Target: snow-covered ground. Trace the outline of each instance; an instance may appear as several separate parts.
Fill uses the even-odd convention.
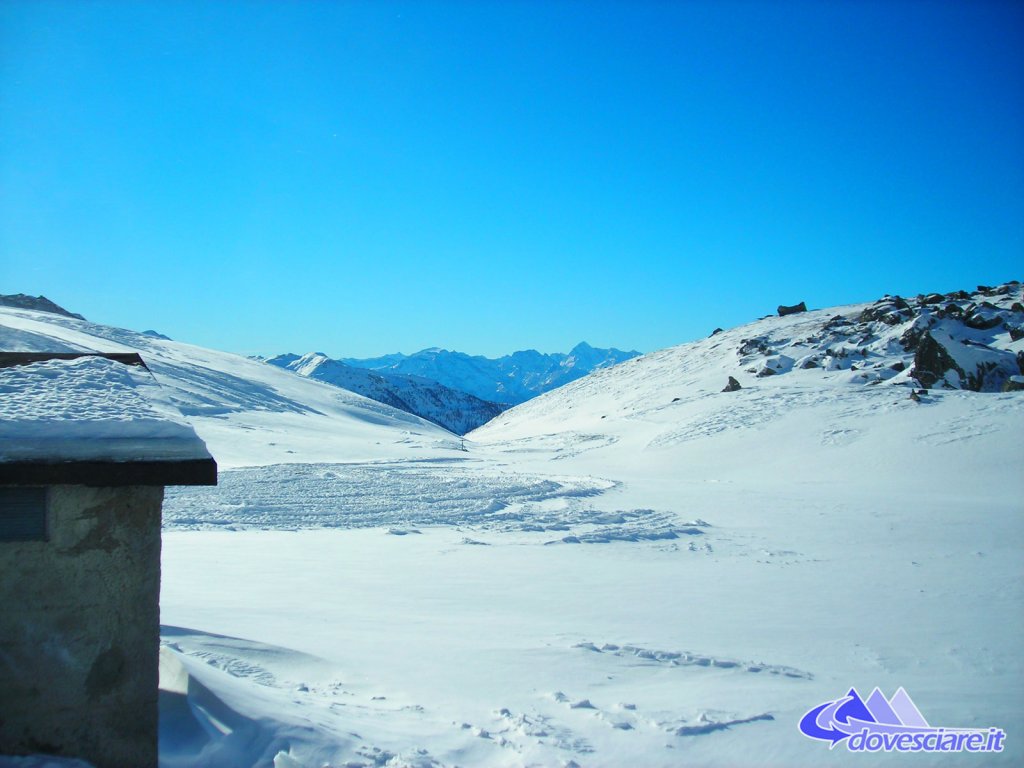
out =
[[[192,414],[197,431],[226,469],[219,487],[168,490],[163,558],[161,761],[163,766],[483,765],[510,766],[845,765],[907,762],[907,756],[859,755],[804,738],[796,727],[803,713],[850,690],[905,688],[932,725],[1001,728],[1007,732],[1005,752],[987,756],[917,755],[915,765],[1021,764],[1024,705],[1019,639],[1024,631],[1024,487],[1019,435],[1024,434],[1024,394],[932,389],[912,401],[908,370],[923,360],[896,342],[917,319],[863,326],[861,305],[762,321],[606,369],[513,409],[468,437],[466,450],[418,421],[416,437],[400,438],[410,421],[381,410],[379,425],[349,417],[364,412],[351,403],[316,415],[261,410],[226,386],[223,400],[237,404],[221,418]],[[216,353],[149,340],[178,367],[152,365],[161,384],[188,390],[198,379],[189,357],[244,382],[251,369]],[[1021,348],[1006,326],[971,330],[970,351],[1001,363]],[[66,341],[81,321],[21,314],[17,331]],[[277,372],[315,390],[287,390],[293,403],[327,397],[320,385]],[[1020,287],[995,302],[1020,302]],[[730,375],[743,389],[721,392]]]

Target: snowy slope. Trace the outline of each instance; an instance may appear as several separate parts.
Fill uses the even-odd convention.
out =
[[[426,349],[409,356],[398,354],[369,359],[344,359],[344,363],[361,368],[420,376],[469,393],[486,401],[508,404],[519,403],[581,377],[594,370],[611,366],[640,355],[634,351],[625,352],[617,349],[596,349],[582,341],[567,354],[559,353],[544,354],[533,350],[520,351],[495,359],[435,348]]]
[[[72,351],[139,352],[164,390],[168,400],[187,416],[222,468],[286,462],[323,461],[346,461],[442,454],[458,446],[453,435],[420,418],[372,400],[243,357],[51,313],[0,306],[0,351]]]
[[[737,434],[749,439],[766,425],[807,409],[818,410],[816,425],[836,420],[828,415],[837,408],[860,411],[864,417],[879,416],[879,408],[914,414],[917,405],[927,406],[912,421],[928,422],[957,407],[1017,411],[1019,402],[1015,396],[975,397],[954,390],[981,389],[986,393],[999,392],[1008,381],[1024,372],[1024,309],[1020,282],[982,292],[923,296],[909,302],[890,296],[876,302],[764,319],[690,343],[652,353],[607,370],[601,370],[512,409],[470,435],[475,441],[508,445],[509,441],[529,441],[536,450],[555,440],[564,451],[569,441],[583,450],[629,440],[631,451],[667,448],[718,435]],[[912,388],[930,387],[918,404],[908,399]],[[742,389],[723,393],[732,376]]]
[[[386,372],[377,372],[351,366],[320,353],[309,353],[302,356],[287,354],[268,359],[267,363],[292,371],[300,375],[340,387],[421,417],[460,435],[482,425],[503,411],[505,406],[485,401],[467,393],[419,376]]]

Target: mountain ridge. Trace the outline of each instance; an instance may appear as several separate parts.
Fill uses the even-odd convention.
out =
[[[423,377],[384,371],[375,371],[348,365],[319,352],[312,352],[301,356],[289,353],[266,359],[266,363],[291,371],[299,375],[340,387],[426,419],[458,435],[462,435],[480,426],[504,411],[507,406],[482,400],[470,394]]]
[[[69,311],[42,295],[33,297],[24,293],[6,295],[0,294],[0,306],[5,306],[15,308],[27,309],[55,314],[80,320],[85,320],[84,316]]]
[[[521,350],[496,358],[468,354],[438,347],[426,348],[410,355],[394,353],[373,358],[340,358],[341,362],[353,367],[383,372],[414,375],[435,381],[447,387],[463,391],[485,401],[507,405],[515,405],[582,377],[597,369],[613,366],[639,356],[636,350],[625,351],[614,348],[596,348],[581,341],[567,353],[542,353],[534,349]]]

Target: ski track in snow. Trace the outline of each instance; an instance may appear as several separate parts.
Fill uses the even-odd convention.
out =
[[[681,522],[674,513],[645,509],[605,511],[592,508],[589,500],[616,486],[613,482],[591,477],[545,476],[495,470],[469,464],[425,461],[364,464],[290,464],[222,471],[218,487],[168,488],[164,506],[164,524],[167,529],[278,529],[387,527],[394,536],[420,532],[419,526],[452,526],[484,531],[538,533],[545,544],[574,544],[666,540],[703,535],[710,524],[702,520]],[[489,543],[466,538],[464,544]]]
[[[731,669],[757,674],[778,675],[798,679],[813,679],[813,674],[792,667],[749,661],[740,661],[709,656],[686,651],[658,651],[632,645],[621,645],[606,643],[599,647],[595,643],[585,641],[576,644],[572,647],[600,654],[606,654],[620,658],[635,658],[644,663],[667,665],[673,667],[687,667],[691,666],[708,668]]]

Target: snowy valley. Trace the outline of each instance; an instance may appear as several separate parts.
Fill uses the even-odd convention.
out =
[[[624,352],[614,349],[597,349],[581,342],[567,354],[543,354],[531,349],[494,359],[434,348],[423,350],[412,355],[393,354],[377,358],[336,360],[318,352],[297,355],[288,353],[269,358],[256,358],[306,377],[332,384],[423,418],[461,436],[488,422],[507,408],[581,377],[591,372],[639,356],[638,352]]]
[[[639,356],[640,352],[595,348],[582,341],[566,353],[541,353],[532,349],[519,351],[494,359],[436,348],[425,349],[412,355],[394,354],[375,358],[342,360],[346,364],[379,372],[399,373],[423,377],[466,392],[484,400],[509,405],[515,405],[582,377],[595,370],[609,367]]]
[[[268,363],[312,379],[334,385],[426,419],[456,434],[462,435],[486,423],[508,407],[483,400],[465,392],[422,377],[407,374],[381,373],[352,366],[330,358],[320,352],[303,355],[286,354],[267,359]]]
[[[929,294],[771,317],[639,357],[594,355],[586,376],[566,360],[588,357],[580,346],[532,379],[517,372],[505,401],[481,373],[439,377],[436,362],[397,356],[362,365],[309,354],[266,363],[50,312],[0,306],[0,349],[7,351],[139,351],[174,405],[188,417],[222,468],[218,487],[168,489],[164,509],[161,678],[161,766],[182,766],[615,766],[864,764],[866,757],[805,738],[796,727],[804,712],[849,690],[906,689],[933,725],[1003,729],[1012,735],[987,764],[1019,765],[1024,724],[1019,639],[1024,629],[1021,433],[1024,425],[1024,297],[1017,282],[965,292]],[[416,398],[454,408],[436,424],[386,404],[387,397]],[[495,403],[518,403],[460,439],[464,415]],[[948,755],[918,755],[917,765],[947,765]],[[473,394],[455,407],[451,387]]]

